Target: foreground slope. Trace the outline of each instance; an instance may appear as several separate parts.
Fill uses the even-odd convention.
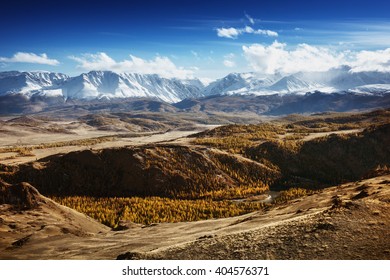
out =
[[[390,174],[353,183],[350,183],[326,189],[317,194],[295,200],[272,209],[232,218],[171,224],[166,223],[150,226],[130,225],[128,230],[116,232],[108,231],[106,227],[96,224],[86,217],[71,210],[60,206],[46,199],[35,208],[16,211],[11,204],[1,204],[0,222],[1,236],[0,259],[7,259],[141,259],[145,258],[152,259],[390,259],[390,222],[388,218],[390,214]]]
[[[184,259],[390,259],[390,222],[388,218],[390,214],[390,176],[383,176],[330,188],[320,193],[301,199],[296,200],[263,214],[259,213],[248,215],[232,222],[228,227],[207,233],[206,238],[201,238],[185,244],[154,250],[150,252],[139,254],[124,254],[119,258]]]
[[[59,255],[55,258],[61,258],[61,252],[58,247],[46,247],[45,242],[58,241],[65,236],[70,236],[78,238],[92,238],[97,234],[101,234],[108,231],[109,228],[86,216],[72,209],[62,206],[43,196],[31,185],[23,182],[18,184],[11,185],[0,180],[0,230],[1,234],[0,243],[0,259],[30,259],[29,254],[37,254],[35,258],[47,258],[43,256],[39,257],[41,251],[40,247],[44,246],[48,252],[53,255]],[[26,247],[32,250],[30,253],[19,252],[21,248]],[[30,248],[30,244],[36,244],[38,248],[33,245]]]

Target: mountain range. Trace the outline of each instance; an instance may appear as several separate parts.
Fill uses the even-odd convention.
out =
[[[221,79],[215,81],[204,89],[205,95],[232,94],[248,95],[247,94],[261,95],[280,94],[287,94],[292,93],[301,94],[318,91],[327,93],[344,92],[348,91],[358,93],[383,93],[390,92],[390,72],[352,72],[350,67],[345,66],[322,72],[300,72],[289,75],[276,74],[272,75],[260,75],[256,73],[232,73]]]
[[[49,97],[61,97],[65,100],[80,99],[84,100],[125,98],[138,97],[156,99],[170,103],[175,103],[188,98],[195,98],[213,95],[245,95],[252,94],[256,95],[287,94],[291,93],[302,94],[317,91],[329,93],[347,91],[359,93],[383,93],[390,92],[390,72],[352,72],[347,66],[329,70],[325,72],[301,72],[290,75],[276,74],[272,75],[260,75],[256,73],[232,73],[205,86],[199,79],[191,79],[185,80],[164,78],[154,74],[118,73],[107,71],[93,71],[74,77],[59,73],[41,72],[0,72],[0,96],[21,94],[29,98],[35,95]]]
[[[389,105],[390,89],[390,72],[353,72],[347,66],[322,72],[301,72],[289,75],[276,74],[272,75],[261,75],[257,73],[232,73],[207,85],[203,83],[198,79],[188,79],[164,78],[154,74],[118,73],[107,71],[93,71],[73,77],[60,73],[40,72],[0,72],[0,114],[38,112],[54,106],[60,106],[76,104],[91,104],[95,102],[106,103],[105,110],[111,110],[114,103],[121,107],[130,109],[135,106],[131,100],[141,99],[156,102],[162,102],[164,108],[171,103],[175,109],[171,105],[170,110],[181,110],[195,112],[201,111],[238,112],[250,111],[259,114],[307,113],[311,112],[359,110],[382,107]]]
[[[70,77],[64,74],[59,73],[41,72],[19,72],[13,71],[0,73],[0,96],[8,95],[21,94],[29,98],[34,96],[57,97],[61,97],[65,100],[83,99],[81,100],[106,99],[141,97],[152,98],[171,103],[179,101],[189,97],[193,98],[202,96],[203,84],[198,80],[183,80],[162,78],[157,75],[129,73],[122,73],[118,74],[110,71],[93,71],[74,77]]]

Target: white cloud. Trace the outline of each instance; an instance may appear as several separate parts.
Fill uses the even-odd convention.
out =
[[[238,35],[241,34],[240,30],[235,28],[217,28],[217,36],[220,37],[232,38],[233,39],[237,38]]]
[[[80,57],[70,56],[69,58],[79,63],[77,67],[86,71],[97,70],[107,70],[117,72],[134,72],[144,74],[157,74],[163,77],[170,78],[192,78],[194,73],[197,69],[196,68],[186,69],[182,67],[177,67],[168,57],[158,56],[151,60],[147,60],[131,55],[129,59],[121,61],[116,61],[103,52],[95,54],[86,54]]]
[[[362,51],[356,54],[355,61],[351,62],[352,72],[372,71],[385,72],[390,72],[390,48],[384,50],[370,51]]]
[[[242,33],[254,33],[256,32],[252,27],[248,26],[244,27],[246,28],[240,29],[241,34]]]
[[[217,36],[219,37],[223,37],[227,38],[236,39],[239,35],[244,34],[251,34],[264,35],[273,37],[277,37],[278,33],[274,31],[268,30],[258,29],[256,30],[249,26],[245,26],[244,28],[239,28],[239,29],[231,27],[232,28],[217,28]]]
[[[260,29],[256,30],[252,33],[257,34],[270,36],[275,37],[279,36],[278,35],[278,33],[274,31],[268,30],[263,30]]]
[[[243,46],[244,55],[250,66],[253,70],[261,73],[272,74],[279,72],[284,73],[295,73],[301,71],[324,71],[344,65],[351,67],[351,72],[373,71],[384,72],[390,72],[390,47],[384,50],[370,51],[364,51],[354,52],[349,50],[343,51],[338,51],[325,47],[318,47],[305,44],[300,44],[289,50],[286,44],[275,41],[272,45],[266,46],[258,44],[254,44],[249,46]]]
[[[38,55],[34,53],[17,52],[10,58],[4,57],[0,57],[0,61],[2,62],[21,63],[31,63],[38,64],[53,65],[57,65],[61,62],[55,59],[50,59],[45,53]]]
[[[267,47],[259,44],[255,44],[250,46],[243,46],[244,55],[248,61],[250,66],[256,71],[268,74],[273,74],[277,72],[288,73],[293,73],[301,71],[325,71],[333,67],[337,67],[344,62],[344,54],[335,53],[326,48],[312,46],[305,44],[299,44],[295,49],[289,50],[286,49],[287,45],[276,41]]]

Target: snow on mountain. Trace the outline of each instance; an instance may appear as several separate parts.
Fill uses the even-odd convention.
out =
[[[283,93],[302,91],[308,91],[317,89],[323,87],[323,85],[313,82],[303,80],[299,78],[294,75],[289,75],[291,76],[286,76],[282,78],[272,85],[268,87],[269,90],[278,92]]]
[[[249,94],[260,95],[296,93],[301,94],[317,91],[326,92],[343,92],[347,91],[366,94],[370,93],[377,94],[390,92],[390,73],[370,72],[352,72],[349,67],[345,66],[323,72],[299,72],[295,74],[284,76],[280,74],[270,75],[261,75],[257,73],[232,73],[205,86],[199,79],[190,79],[184,80],[163,78],[154,74],[116,73],[108,71],[93,71],[74,77],[70,77],[64,74],[45,72],[0,72],[0,96],[11,94],[22,94],[30,98],[35,95],[50,97],[61,97],[65,100],[80,99],[89,100],[140,97],[157,99],[171,103],[178,102],[187,98],[196,98],[204,96],[217,95]]]
[[[177,79],[166,79],[156,75],[146,75],[131,73],[122,73],[120,74],[108,71],[92,71],[72,78],[62,74],[58,74],[42,72],[6,72],[0,73],[0,95],[20,93],[30,97],[35,94],[50,96],[63,96],[64,100],[71,99],[84,99],[88,100],[106,98],[146,97],[151,98],[156,98],[168,102],[177,102],[186,98],[194,98],[202,96],[203,85],[200,81],[195,79],[182,81]]]
[[[40,90],[44,89],[50,92],[54,89],[57,89],[62,86],[65,81],[69,78],[67,75],[59,73],[43,72],[22,72],[13,71],[9,72],[0,72],[0,96],[10,94],[20,93],[24,94],[29,97]]]
[[[151,98],[156,98],[160,100],[172,103],[187,98],[194,98],[202,96],[201,90],[203,87],[201,83],[194,80],[183,82],[177,79],[170,79],[162,78],[157,75],[147,74],[125,73],[120,74],[108,71],[91,71],[91,72],[69,79],[62,88],[64,99],[96,99],[107,98],[111,99],[116,98],[142,97]]]
[[[245,94],[254,93],[265,89],[275,83],[275,82],[282,77],[279,75],[271,75],[259,76],[254,73],[231,73],[225,77],[209,84],[204,90],[205,95],[231,94]]]
[[[193,79],[190,79],[178,80],[181,81],[183,84],[197,87],[200,89],[202,89],[207,85],[208,85],[207,81],[203,81],[199,79],[195,79],[197,78]]]
[[[205,89],[204,91],[205,95],[212,95],[225,94],[229,92],[230,91],[239,90],[237,89],[247,88],[249,84],[248,85],[247,79],[244,78],[241,74],[235,73],[231,73],[225,77],[209,84]]]
[[[369,84],[371,85],[367,85],[361,86],[351,89],[352,92],[364,94],[369,94],[378,95],[390,93],[390,84]]]
[[[281,94],[293,93],[302,94],[309,92],[317,91],[326,92],[361,91],[363,86],[370,85],[377,85],[374,87],[365,87],[365,92],[372,90],[378,92],[382,89],[386,90],[389,86],[384,86],[378,87],[378,85],[390,85],[390,73],[374,72],[351,72],[347,65],[342,67],[333,69],[323,72],[299,72],[291,75],[283,76],[279,74],[260,77],[253,73],[248,73],[240,74],[234,73],[216,81],[207,86],[204,91],[206,95],[227,94],[253,94],[258,95]]]

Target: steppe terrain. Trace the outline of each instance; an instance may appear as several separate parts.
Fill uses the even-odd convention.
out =
[[[181,121],[156,114],[135,117],[109,114],[87,114],[68,119],[39,115],[17,117],[7,116],[0,119],[0,259],[356,259],[390,259],[390,110],[378,110],[364,113],[327,113],[308,116],[293,115],[277,118],[258,118],[248,125],[235,124],[228,118],[198,123],[193,116]]]

